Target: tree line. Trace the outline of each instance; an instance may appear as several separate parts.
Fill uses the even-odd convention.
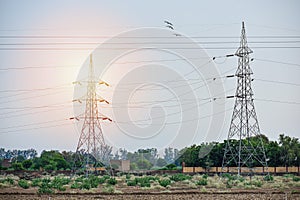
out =
[[[126,160],[130,160],[130,166],[131,170],[160,169],[170,169],[180,167],[184,161],[186,166],[201,167],[222,166],[224,151],[227,142],[226,140],[222,142],[203,143],[198,145],[195,144],[189,147],[184,148],[180,150],[172,148],[165,148],[163,157],[159,157],[157,148],[140,149],[134,152],[130,152],[125,149],[120,149],[109,155],[109,159]],[[63,151],[61,152],[53,150],[48,151],[44,150],[39,157],[34,149],[24,150],[12,150],[5,151],[5,148],[0,148],[0,169],[5,170],[69,170],[75,167],[80,167],[84,166],[83,159],[76,159],[77,154],[70,151]],[[261,136],[264,147],[267,160],[270,167],[285,166],[300,166],[300,144],[299,139],[281,134],[279,136],[278,141],[271,141],[264,135]],[[9,159],[11,163],[10,167],[3,166],[4,159]],[[258,145],[258,137],[252,137],[251,139],[253,145]],[[203,150],[208,149],[204,156],[200,156]],[[229,140],[233,144],[239,142],[236,140]],[[95,166],[102,166],[98,162]],[[259,163],[255,163],[254,166],[259,166]],[[89,156],[81,154],[82,157]],[[231,166],[235,166],[233,162]]]

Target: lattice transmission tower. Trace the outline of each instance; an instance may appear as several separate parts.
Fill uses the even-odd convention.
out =
[[[85,101],[85,112],[83,116],[79,116],[71,118],[78,120],[83,119],[83,123],[79,139],[76,150],[76,154],[81,156],[81,160],[84,159],[84,164],[87,168],[96,162],[100,162],[107,165],[109,155],[111,152],[111,147],[105,144],[102,127],[100,121],[105,120],[113,121],[109,118],[101,114],[98,109],[98,102],[104,102],[108,104],[110,103],[97,95],[96,89],[98,84],[103,84],[109,86],[106,82],[100,81],[95,77],[93,63],[92,54],[90,54],[89,61],[89,68],[87,84],[87,92],[85,97],[78,99],[72,101],[80,102]],[[80,82],[74,82],[80,84]]]
[[[251,85],[252,80],[251,76],[253,73],[250,67],[250,59],[249,54],[254,53],[248,46],[246,36],[245,27],[243,21],[240,41],[240,45],[235,54],[238,58],[238,68],[235,74],[237,78],[237,87],[235,95],[235,103],[230,126],[226,145],[222,165],[222,171],[226,167],[237,167],[237,172],[239,176],[243,172],[242,169],[246,169],[244,173],[253,173],[253,167],[267,167],[267,161],[264,149],[263,142],[253,101],[253,92]]]

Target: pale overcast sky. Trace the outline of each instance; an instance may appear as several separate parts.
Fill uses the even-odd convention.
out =
[[[90,54],[98,45],[111,37],[130,30],[146,27],[154,27],[166,30],[164,20],[171,22],[176,32],[186,37],[190,37],[206,50],[208,57],[221,56],[234,53],[238,47],[242,21],[245,22],[249,45],[254,52],[251,57],[255,59],[251,63],[254,79],[252,86],[254,91],[255,105],[261,132],[275,141],[280,133],[300,138],[300,55],[300,2],[296,0],[281,1],[277,0],[228,1],[122,1],[70,0],[66,1],[56,0],[34,1],[0,0],[0,146],[9,149],[21,149],[34,148],[40,151],[44,149],[75,150],[79,135],[78,128],[68,118],[74,116],[72,102],[74,89],[72,82],[76,80],[81,67]],[[160,131],[158,140],[140,140],[125,137],[123,132],[118,129],[118,122],[112,123],[106,122],[103,126],[104,136],[110,144],[117,148],[122,147],[131,149],[153,147],[162,148],[168,146],[173,131],[178,128],[169,123]],[[122,58],[121,62],[136,61],[141,64],[143,60],[156,59],[163,65],[180,65],[180,62],[167,63],[160,60],[177,58],[155,52],[150,55],[138,54]],[[220,74],[227,75],[234,74],[238,61],[236,57],[215,59],[214,63]],[[225,100],[226,112],[223,127],[216,140],[223,141],[227,137],[234,99]],[[201,132],[208,128],[209,121],[205,120],[200,123],[196,134],[192,140],[187,140],[188,144],[206,142]],[[233,95],[237,79],[224,79],[225,95]],[[135,101],[143,100],[158,101],[157,99],[151,99],[152,93],[134,95]],[[115,69],[113,81],[118,82],[117,74],[130,69],[129,65],[119,65],[120,69]],[[163,103],[165,113],[179,112],[173,104]],[[149,109],[131,111],[144,119],[151,114]],[[103,94],[110,101],[114,92],[113,83],[111,87],[104,90],[113,90]],[[165,120],[176,121],[181,120],[180,115],[170,119],[168,114]],[[103,111],[107,116],[112,113],[109,107],[104,107]],[[189,70],[179,70],[178,73],[187,74]],[[204,98],[208,95],[202,96],[198,94],[198,98]],[[182,106],[182,112],[192,112],[185,110]],[[202,111],[209,112],[209,108]],[[189,132],[188,128],[184,131]]]

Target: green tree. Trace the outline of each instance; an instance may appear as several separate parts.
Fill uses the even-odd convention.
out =
[[[167,163],[165,160],[166,159],[160,158],[159,157],[156,163],[156,164],[158,167],[162,167],[168,164]]]
[[[281,166],[282,165],[280,159],[281,153],[279,145],[277,141],[270,141],[265,147],[266,152],[266,156],[268,160],[268,166],[273,167]]]
[[[292,138],[283,134],[280,134],[279,137],[279,142],[281,154],[280,155],[280,159],[285,166],[299,165],[298,157],[300,153],[299,154],[300,149],[299,140],[298,138]]]
[[[137,164],[135,162],[131,162],[133,163],[130,163],[130,170],[134,170],[138,169]]]
[[[23,170],[24,169],[22,163],[15,162],[11,164],[13,165],[11,167],[15,170]]]
[[[149,169],[153,166],[151,162],[145,159],[141,159],[137,161],[137,165],[139,169]]]
[[[32,160],[30,159],[28,160],[24,160],[22,163],[22,164],[25,169],[29,169],[33,164]]]

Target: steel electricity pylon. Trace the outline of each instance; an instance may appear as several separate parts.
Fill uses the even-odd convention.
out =
[[[87,84],[87,92],[85,97],[78,99],[72,101],[80,102],[85,101],[85,113],[81,116],[77,116],[72,118],[78,120],[83,119],[83,123],[79,139],[76,150],[76,154],[81,154],[81,159],[83,158],[86,166],[90,166],[96,162],[106,163],[109,155],[111,152],[111,147],[105,144],[103,132],[100,121],[103,120],[107,120],[112,121],[111,119],[99,113],[98,106],[98,102],[104,102],[108,104],[110,103],[102,98],[98,98],[96,90],[98,84],[103,84],[109,86],[106,82],[102,81],[98,81],[94,74],[93,59],[92,60],[92,53],[89,58],[89,70]],[[80,82],[74,82],[80,84]]]
[[[253,101],[253,92],[251,86],[252,79],[251,76],[253,73],[250,67],[250,59],[249,54],[254,52],[248,47],[245,30],[244,22],[243,21],[242,26],[240,46],[237,50],[235,54],[238,58],[238,68],[235,74],[237,78],[237,87],[235,95],[235,103],[230,126],[225,150],[223,158],[222,167],[224,172],[224,167],[237,167],[237,172],[240,176],[242,167],[248,168],[247,173],[253,173],[253,167],[267,167],[267,162],[262,139]]]

